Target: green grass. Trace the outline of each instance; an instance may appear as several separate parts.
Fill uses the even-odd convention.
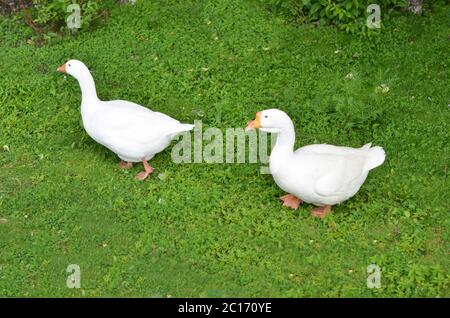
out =
[[[290,25],[255,2],[206,1],[138,1],[138,5],[114,8],[106,24],[72,38],[58,40],[39,48],[25,42],[32,33],[9,19],[0,19],[0,220],[0,296],[171,296],[378,297],[449,297],[449,153],[449,6],[438,7],[421,18],[396,13],[387,21],[379,39],[360,39],[329,28]],[[284,194],[268,175],[259,174],[260,164],[174,164],[170,158],[171,147],[151,161],[156,171],[145,183],[133,179],[142,166],[126,171],[118,170],[116,156],[89,138],[82,128],[79,111],[81,95],[76,80],[57,73],[55,68],[70,58],[82,59],[92,70],[100,97],[105,100],[120,98],[130,100],[168,114],[188,124],[201,118],[204,127],[242,127],[260,110],[275,107],[285,110],[293,118],[297,132],[297,146],[313,143],[329,143],[359,147],[368,142],[385,147],[388,160],[372,172],[357,196],[334,208],[334,213],[322,221],[310,217],[310,204],[293,211],[282,207],[278,197]],[[366,288],[367,266],[373,263],[382,268],[381,289]],[[67,265],[78,264],[81,268],[81,289],[66,288]],[[391,89],[387,94],[376,93],[376,87],[384,83]],[[164,181],[157,177],[159,173],[166,173]],[[353,79],[344,79],[351,71]]]

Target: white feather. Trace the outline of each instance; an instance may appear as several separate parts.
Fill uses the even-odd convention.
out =
[[[176,135],[182,132],[191,130],[195,125],[183,124],[167,115],[159,112],[155,112],[143,106],[124,100],[103,101],[99,100],[96,93],[94,81],[88,69],[81,61],[72,60],[66,63],[66,71],[77,79],[80,85],[82,92],[81,114],[84,127],[89,136],[118,155],[122,160],[130,162],[137,162],[150,159],[156,154],[165,149]]]
[[[382,164],[385,158],[384,150],[380,147],[371,147],[371,144],[367,144],[360,148],[355,148],[322,144],[315,144],[302,147],[293,152],[295,133],[293,123],[287,114],[277,109],[261,111],[261,127],[265,129],[279,129],[277,141],[270,157],[270,170],[277,185],[288,193],[292,194],[304,201],[320,206],[337,204],[355,195],[365,181],[370,170]]]

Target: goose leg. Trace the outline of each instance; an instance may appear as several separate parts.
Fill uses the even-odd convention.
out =
[[[149,175],[153,172],[153,168],[150,166],[146,160],[143,160],[142,162],[144,166],[145,171],[143,171],[137,174],[136,177],[137,179],[141,180],[145,180],[148,176]]]
[[[120,165],[118,166],[122,169],[128,169],[132,167],[133,165],[133,163],[131,162],[127,162],[123,160],[121,160],[118,165]]]
[[[312,209],[311,214],[313,217],[317,217],[324,218],[327,214],[331,212],[331,207],[330,205],[326,205],[324,206]]]
[[[283,206],[285,206],[293,209],[297,209],[299,205],[303,203],[304,202],[292,194],[288,194],[281,197],[280,198],[283,202]]]

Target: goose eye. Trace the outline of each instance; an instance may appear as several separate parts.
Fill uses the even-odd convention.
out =
[[[69,68],[71,65],[72,64],[68,64]]]
[[[264,118],[268,118],[268,115],[265,115]]]

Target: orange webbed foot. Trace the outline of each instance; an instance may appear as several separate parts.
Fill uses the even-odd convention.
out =
[[[300,207],[298,206],[304,202],[292,194],[288,194],[281,197],[280,198],[283,202],[283,206],[285,206],[294,209],[298,209],[296,208]]]
[[[330,205],[326,205],[324,206],[312,209],[311,214],[314,217],[318,217],[323,218],[328,214],[331,212],[331,207]]]
[[[136,179],[140,180],[144,180],[152,173],[154,169],[149,165],[147,161],[146,162],[145,160],[141,162],[143,162],[144,168],[145,170],[141,172],[136,175]]]
[[[121,160],[118,165],[120,165],[118,166],[122,169],[128,169],[133,167],[133,163],[132,162],[128,162]]]

